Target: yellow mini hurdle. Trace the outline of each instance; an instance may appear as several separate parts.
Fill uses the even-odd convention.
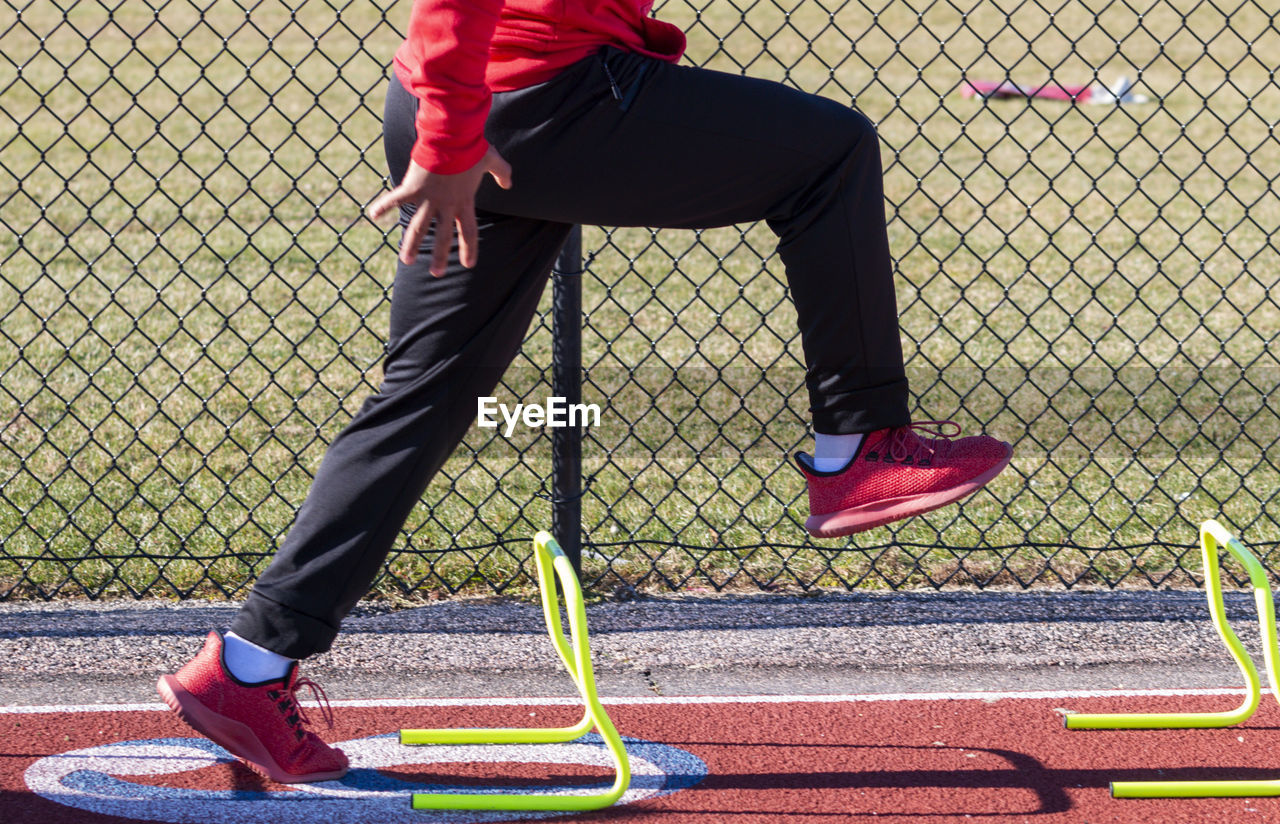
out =
[[[534,537],[534,547],[545,622],[556,652],[571,676],[585,705],[583,718],[573,726],[550,728],[405,729],[400,732],[401,743],[408,745],[451,744],[526,744],[561,743],[578,739],[594,729],[598,731],[614,761],[616,774],[612,787],[605,792],[590,794],[550,793],[530,794],[474,793],[415,793],[412,797],[412,809],[539,811],[590,811],[610,806],[622,797],[630,783],[630,769],[625,746],[599,700],[592,667],[583,593],[571,562],[550,534],[544,531]],[[561,622],[557,580],[563,595],[569,626],[569,639],[565,638]]]
[[[1063,716],[1067,729],[1167,729],[1224,727],[1242,723],[1256,711],[1261,697],[1260,679],[1253,663],[1240,640],[1228,623],[1223,598],[1219,564],[1219,551],[1226,551],[1244,566],[1253,588],[1259,620],[1265,666],[1273,694],[1280,702],[1280,675],[1277,671],[1278,650],[1275,610],[1267,572],[1255,555],[1215,520],[1203,523],[1200,532],[1208,606],[1214,626],[1246,680],[1246,696],[1238,708],[1221,712],[1165,713],[1069,714]],[[1112,782],[1110,791],[1115,798],[1234,797],[1280,796],[1280,779],[1271,780],[1162,781]]]

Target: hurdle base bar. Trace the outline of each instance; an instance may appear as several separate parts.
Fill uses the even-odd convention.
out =
[[[1249,718],[1255,710],[1258,702],[1256,697],[1250,692],[1241,708],[1232,711],[1195,713],[1130,713],[1096,714],[1071,713],[1063,716],[1064,727],[1071,730],[1084,729],[1180,729],[1221,728],[1241,723]]]
[[[1211,781],[1161,781],[1113,782],[1109,785],[1113,798],[1218,798],[1241,797],[1280,797],[1280,780],[1215,780]]]
[[[572,563],[549,533],[542,531],[534,537],[534,547],[545,622],[555,650],[574,682],[585,705],[583,718],[576,724],[566,727],[542,728],[408,729],[401,730],[401,743],[406,745],[441,744],[526,744],[561,743],[579,739],[594,728],[602,737],[615,765],[615,777],[612,787],[601,793],[582,794],[569,792],[532,794],[472,793],[414,793],[410,804],[416,811],[429,809],[578,812],[601,809],[617,802],[630,784],[630,768],[624,744],[600,702],[593,674],[585,614],[585,600]],[[569,639],[565,638],[561,622],[557,581],[563,595],[569,622]]]
[[[516,794],[486,794],[416,793],[412,795],[411,808],[415,810],[444,810],[558,812],[586,812],[602,809],[615,803],[625,791],[625,786],[619,791],[616,785],[609,792],[598,795]]]

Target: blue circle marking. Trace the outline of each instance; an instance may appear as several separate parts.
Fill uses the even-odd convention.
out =
[[[612,782],[590,784],[549,791],[546,786],[457,786],[411,782],[380,771],[384,768],[405,765],[482,762],[612,766],[604,741],[595,732],[566,744],[401,746],[397,732],[349,740],[338,744],[350,757],[352,768],[341,780],[291,785],[289,792],[201,789],[129,781],[130,776],[177,774],[235,761],[224,749],[203,738],[162,738],[122,741],[42,757],[27,768],[25,778],[28,788],[41,797],[86,812],[175,824],[207,824],[211,821],[235,821],[239,824],[314,824],[319,815],[349,824],[405,824],[493,822],[567,815],[561,812],[471,811],[412,811],[408,803],[413,792],[531,793],[562,792],[568,794],[600,792]],[[671,745],[623,737],[632,769],[632,781],[619,806],[666,795],[694,786],[708,776],[707,764],[695,755]]]

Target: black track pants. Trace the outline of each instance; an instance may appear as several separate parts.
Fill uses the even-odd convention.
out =
[[[430,235],[413,266],[398,265],[394,285],[384,383],[330,446],[287,540],[258,581],[232,627],[240,636],[297,659],[329,648],[345,615],[367,592],[411,509],[476,417],[477,397],[490,395],[522,343],[560,246],[572,224],[702,228],[765,220],[776,233],[801,331],[815,431],[837,434],[867,432],[908,422],[907,392],[885,222],[878,140],[868,119],[844,105],[766,81],[675,65],[607,48],[541,85],[495,95],[485,135],[513,168],[513,189],[504,191],[487,176],[478,193],[479,265],[464,270],[453,252],[448,273],[440,279],[429,275]],[[404,175],[415,136],[416,99],[393,79],[387,98],[384,127],[387,158],[393,181]]]

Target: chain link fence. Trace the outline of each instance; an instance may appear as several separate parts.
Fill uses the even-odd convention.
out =
[[[1280,540],[1279,302],[1277,16],[1260,0],[975,0],[968,2],[913,0],[664,0],[656,13],[689,31],[689,62],[778,80],[859,107],[879,125],[905,351],[919,418],[949,418],[1016,443],[1013,466],[966,504],[843,541],[808,541],[803,481],[787,459],[809,439],[799,338],[770,234],[761,224],[698,233],[586,228],[582,301],[583,401],[601,406],[600,424],[582,430],[582,539],[585,582],[596,590],[963,586],[1174,586],[1198,583],[1196,525],[1209,516],[1225,520],[1273,567]],[[327,444],[379,381],[393,259],[390,233],[361,219],[361,206],[385,186],[379,122],[385,78],[410,8],[387,0],[0,0],[0,597],[242,595],[287,530]],[[551,523],[550,433],[474,428],[412,516],[379,588],[385,594],[503,591],[528,586],[530,535]],[[550,298],[502,385],[498,401],[542,400],[551,394]],[[1068,101],[964,94],[979,82],[1095,87]],[[1088,103],[1125,76],[1145,102]]]

